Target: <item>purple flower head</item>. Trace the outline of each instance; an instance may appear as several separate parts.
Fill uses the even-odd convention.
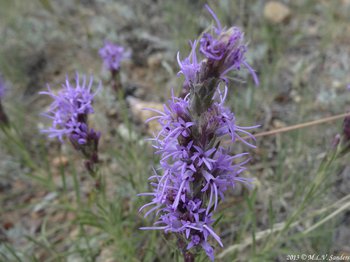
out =
[[[348,84],[347,87],[348,90],[350,90],[350,84]]]
[[[210,13],[216,22],[217,26],[214,29],[214,35],[210,33],[205,33],[200,41],[200,52],[207,58],[208,62],[207,62],[212,69],[212,74],[216,75],[222,79],[226,80],[226,75],[229,71],[234,70],[240,70],[242,65],[246,67],[252,75],[254,80],[257,86],[259,82],[254,70],[250,66],[246,61],[245,55],[247,48],[244,42],[244,35],[238,27],[232,27],[228,29],[222,28],[220,22],[215,14],[207,4],[206,8]]]
[[[94,97],[101,87],[99,87],[95,93],[92,93],[91,89],[93,82],[93,78],[91,75],[89,83],[86,82],[86,78],[84,75],[82,82],[79,79],[78,73],[74,84],[70,83],[67,76],[66,81],[61,90],[56,95],[48,86],[48,91],[40,92],[40,94],[49,95],[53,100],[48,113],[44,114],[47,117],[52,120],[52,124],[51,128],[42,130],[43,133],[47,133],[49,137],[57,137],[62,142],[65,137],[68,138],[75,149],[83,154],[85,158],[85,165],[90,174],[96,175],[94,165],[99,162],[98,155],[98,147],[100,136],[100,132],[97,132],[88,126],[88,115],[94,113],[94,110],[92,105]]]
[[[191,51],[188,57],[181,61],[179,51],[177,54],[177,59],[180,69],[180,70],[177,75],[183,74],[185,78],[184,87],[188,87],[192,84],[196,83],[198,78],[198,74],[201,68],[201,63],[198,63],[197,58],[196,49],[197,45],[197,41],[195,39],[194,43],[190,42],[191,47]]]
[[[130,58],[131,52],[126,50],[125,49],[124,47],[114,44],[108,41],[105,41],[105,43],[104,47],[99,50],[99,54],[103,60],[105,65],[108,70],[113,71],[118,71],[120,67],[121,62],[126,59]]]
[[[85,75],[81,83],[77,74],[75,84],[70,84],[68,77],[67,77],[62,89],[56,95],[48,86],[48,91],[40,92],[40,94],[49,95],[53,100],[49,112],[44,115],[52,120],[52,124],[51,128],[42,130],[42,132],[47,133],[49,137],[58,137],[62,143],[64,137],[68,137],[71,141],[75,141],[76,144],[83,145],[87,143],[89,131],[87,121],[88,115],[94,113],[94,110],[92,106],[93,98],[97,92],[93,94],[91,90],[93,79],[91,76],[89,83],[87,84]]]

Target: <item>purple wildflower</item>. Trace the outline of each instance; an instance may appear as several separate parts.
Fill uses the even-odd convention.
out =
[[[125,48],[121,46],[112,43],[108,41],[105,41],[105,43],[104,47],[99,50],[99,54],[103,60],[106,67],[106,68],[112,72],[118,71],[120,67],[121,62],[126,59],[130,57],[131,54],[130,51],[125,50]]]
[[[246,60],[245,54],[248,48],[244,42],[244,35],[238,27],[232,27],[228,29],[222,27],[219,20],[214,12],[206,5],[207,9],[212,16],[216,23],[212,30],[213,32],[204,33],[199,42],[199,51],[205,59],[199,61],[197,54],[197,41],[190,42],[191,50],[189,56],[182,61],[178,52],[177,59],[180,69],[178,76],[182,74],[185,79],[183,84],[182,97],[186,95],[191,89],[195,93],[203,92],[207,94],[206,96],[198,94],[193,96],[202,96],[202,101],[194,101],[194,105],[198,113],[204,113],[198,111],[199,107],[205,110],[208,108],[204,105],[209,105],[213,94],[219,81],[224,81],[228,84],[228,79],[227,74],[231,71],[238,71],[243,67],[247,68],[250,73],[253,77],[255,84],[259,86],[259,81],[255,72]],[[202,90],[198,90],[198,86],[203,86]]]
[[[67,77],[62,89],[58,92],[57,96],[48,86],[48,91],[40,92],[40,94],[49,95],[53,100],[49,112],[43,115],[52,120],[52,126],[48,129],[41,130],[43,133],[47,133],[50,138],[57,137],[62,142],[65,137],[67,137],[76,150],[81,151],[88,160],[86,164],[89,171],[93,164],[98,162],[97,152],[98,150],[98,142],[101,134],[88,127],[88,115],[94,113],[92,105],[94,97],[100,88],[93,94],[91,90],[93,79],[91,76],[88,84],[87,84],[85,75],[81,83],[77,74],[75,85],[72,85]]]
[[[214,240],[223,246],[220,237],[214,232],[213,225],[214,221],[213,217],[220,201],[224,201],[224,194],[230,187],[234,188],[237,183],[243,183],[250,187],[252,180],[241,176],[246,169],[244,165],[248,162],[247,153],[233,155],[220,143],[223,136],[228,135],[231,139],[232,143],[241,142],[250,147],[256,147],[245,139],[256,139],[247,131],[258,126],[245,127],[238,125],[234,114],[225,104],[227,93],[227,86],[223,92],[219,89],[222,78],[228,82],[224,74],[231,70],[240,70],[241,63],[250,69],[244,58],[246,47],[242,44],[243,35],[236,27],[226,30],[222,28],[218,19],[211,9],[207,8],[216,21],[217,25],[214,29],[216,37],[206,33],[200,41],[200,49],[206,58],[198,62],[196,51],[197,41],[191,42],[191,51],[188,57],[181,61],[178,54],[177,58],[180,69],[179,73],[185,76],[184,89],[188,93],[181,98],[173,96],[164,107],[164,111],[149,109],[160,114],[151,118],[147,121],[157,120],[162,128],[153,140],[156,151],[161,157],[159,170],[154,170],[154,175],[150,177],[153,191],[139,195],[152,196],[152,201],[140,207],[140,211],[146,209],[145,217],[154,212],[158,219],[152,227],[143,227],[144,230],[162,230],[166,233],[173,232],[178,236],[178,245],[184,256],[185,261],[192,261],[193,255],[189,250],[193,248],[202,248],[210,259],[214,261],[214,247],[209,243]],[[255,79],[255,71],[251,71]]]
[[[47,133],[50,138],[57,136],[62,143],[64,137],[74,138],[78,144],[86,144],[86,140],[85,138],[87,131],[87,115],[95,112],[92,106],[93,99],[95,95],[91,93],[91,89],[93,81],[92,76],[88,85],[86,85],[86,76],[83,77],[83,81],[81,84],[77,74],[76,79],[75,86],[72,86],[67,76],[63,89],[56,95],[53,92],[49,86],[48,91],[44,91],[39,93],[51,96],[54,100],[50,107],[50,111],[44,115],[51,119],[52,119],[52,128],[42,130],[42,132]]]

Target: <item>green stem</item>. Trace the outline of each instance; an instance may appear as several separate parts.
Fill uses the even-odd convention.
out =
[[[24,144],[14,133],[18,134],[14,128],[10,126],[1,126],[1,128],[7,139],[17,146],[17,148],[25,163],[28,166],[32,169],[36,169],[36,166],[26,148]]]

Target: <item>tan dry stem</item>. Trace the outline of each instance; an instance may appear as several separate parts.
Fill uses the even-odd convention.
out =
[[[343,113],[345,114],[341,114],[312,121],[300,124],[298,124],[282,128],[268,131],[262,132],[255,134],[254,133],[254,137],[261,137],[265,136],[274,135],[285,132],[287,132],[299,129],[308,127],[325,123],[350,116],[350,113]],[[248,139],[250,138],[249,136],[245,136],[244,139]]]

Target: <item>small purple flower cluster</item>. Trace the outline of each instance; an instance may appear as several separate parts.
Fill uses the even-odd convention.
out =
[[[91,90],[93,79],[91,76],[88,84],[87,85],[85,75],[81,83],[77,74],[76,79],[75,86],[72,85],[67,77],[62,89],[56,96],[48,86],[48,91],[40,92],[40,94],[49,95],[53,100],[49,112],[43,115],[52,120],[52,128],[42,130],[43,133],[47,133],[49,137],[57,137],[62,143],[64,136],[68,138],[76,150],[81,151],[87,159],[89,159],[91,163],[86,163],[90,166],[98,161],[97,157],[98,143],[100,136],[100,132],[97,132],[88,126],[88,115],[94,113],[92,105],[94,97],[100,88],[93,94]]]
[[[105,43],[104,47],[99,50],[99,53],[105,64],[106,68],[112,72],[116,72],[119,70],[121,62],[126,59],[130,57],[131,54],[130,51],[125,50],[125,48],[121,46],[112,43],[108,41],[105,41]]]
[[[161,157],[160,165],[161,175],[154,169],[154,175],[150,177],[153,192],[139,194],[153,197],[152,201],[141,207],[140,211],[153,205],[145,214],[145,217],[155,211],[159,219],[152,227],[145,227],[141,229],[158,229],[177,234],[179,242],[188,244],[182,250],[184,257],[190,257],[188,249],[202,247],[210,259],[214,261],[214,249],[209,243],[209,237],[213,238],[222,246],[220,238],[213,230],[213,217],[219,202],[223,200],[225,191],[230,187],[234,187],[237,182],[241,182],[247,185],[251,185],[251,179],[240,176],[245,169],[244,165],[249,161],[246,153],[230,155],[229,150],[222,146],[220,140],[222,136],[228,135],[232,142],[240,141],[251,147],[255,147],[239,134],[254,140],[254,136],[247,131],[258,126],[244,127],[237,125],[235,115],[224,105],[227,94],[227,86],[223,92],[220,88],[220,82],[228,83],[225,75],[231,70],[239,70],[242,63],[249,69],[258,84],[256,74],[246,62],[244,55],[246,47],[241,44],[243,37],[239,29],[234,28],[224,31],[212,10],[207,6],[217,23],[215,30],[216,38],[209,34],[204,34],[200,42],[200,51],[206,58],[198,62],[196,51],[197,41],[191,42],[191,54],[181,62],[178,54],[178,62],[181,69],[179,73],[185,76],[184,86],[189,92],[185,97],[181,98],[172,95],[172,99],[164,107],[164,112],[151,109],[158,114],[147,121],[156,120],[160,123],[162,129],[154,139],[154,146]]]

